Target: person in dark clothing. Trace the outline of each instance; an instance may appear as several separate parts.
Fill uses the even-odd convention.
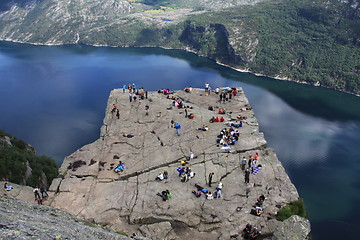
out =
[[[214,174],[213,172],[209,174],[209,181],[208,184],[210,188],[212,183],[212,178]]]
[[[248,167],[251,168],[252,162],[252,157],[250,157],[248,161]]]
[[[249,183],[250,171],[248,168],[245,170],[245,183]]]
[[[39,188],[37,187],[33,190],[34,193],[35,199],[36,201],[39,197],[40,199]]]
[[[116,116],[118,120],[120,117],[119,109],[117,109]]]
[[[113,103],[113,108],[111,112],[112,113],[113,113],[117,110],[117,106],[114,104]]]
[[[45,197],[48,197],[48,194],[45,187],[43,185],[41,188],[40,186],[40,191],[43,199],[44,197],[44,195],[47,195]]]

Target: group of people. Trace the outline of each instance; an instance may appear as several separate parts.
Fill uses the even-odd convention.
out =
[[[228,130],[227,128],[222,129],[216,140],[216,142],[223,146],[234,145],[239,139],[239,132],[237,129],[233,129],[231,126]]]
[[[186,182],[190,180],[191,178],[195,177],[196,173],[191,170],[188,166],[186,166],[188,163],[188,161],[184,160],[179,163],[182,165],[177,168],[178,174],[179,177],[181,182]]]
[[[161,172],[155,179],[155,180],[162,181],[165,179],[168,179],[168,175],[169,176],[167,171],[165,169],[162,174]]]
[[[243,235],[244,239],[254,240],[261,235],[261,231],[258,228],[254,227],[248,223],[243,230]]]
[[[209,200],[216,198],[221,198],[222,194],[222,189],[223,185],[222,182],[219,182],[213,194],[210,190],[209,190],[197,184],[195,184],[195,188],[196,186],[197,190],[191,192],[197,197],[199,197],[203,194],[205,194],[205,198]]]
[[[159,191],[157,194],[159,196],[164,200],[162,201],[166,201],[169,200],[172,196],[172,195],[169,190],[165,190],[160,193]]]
[[[237,89],[235,88],[231,88],[227,87],[222,91],[219,90],[221,89],[216,88],[215,93],[219,95],[219,102],[225,104],[227,102],[232,100],[233,96],[235,97],[237,94]]]
[[[35,199],[35,200],[38,204],[42,204],[43,200],[48,197],[48,194],[45,187],[43,186],[40,187],[40,189],[37,185],[33,190],[34,195]],[[41,197],[40,195],[41,192]]]

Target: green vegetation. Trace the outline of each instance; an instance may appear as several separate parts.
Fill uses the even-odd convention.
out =
[[[125,8],[123,13],[107,11],[106,17],[103,13],[102,5],[91,6],[88,18],[84,18],[79,12],[84,6],[73,1],[66,9],[70,16],[70,20],[47,17],[54,15],[52,1],[41,1],[25,15],[20,25],[13,17],[0,17],[0,32],[6,32],[10,38],[36,43],[61,42],[66,44],[73,43],[78,39],[80,44],[116,46],[122,47],[135,46],[148,46],[191,50],[202,56],[205,56],[236,68],[243,68],[266,76],[290,79],[353,93],[360,95],[360,12],[348,3],[336,0],[268,0],[256,4],[240,5],[236,1],[224,5],[220,0],[205,1],[201,0],[128,0],[135,7],[129,13]],[[192,9],[192,14],[184,15],[190,11],[181,8]],[[207,11],[197,12],[200,8]]]
[[[291,202],[290,204],[281,208],[278,213],[276,217],[277,220],[279,221],[283,221],[294,215],[297,215],[303,217],[307,217],[304,204],[303,199],[299,199],[299,200]]]
[[[35,155],[34,150],[31,146],[27,144],[23,141],[11,136],[3,131],[0,130],[0,179],[5,179],[11,182],[19,184],[24,184],[29,185],[33,187],[42,183],[50,183],[56,177],[58,172],[58,168],[54,160],[48,157],[44,156],[39,156]],[[31,174],[27,174],[27,164],[31,169]],[[5,135],[9,139],[10,143],[5,139]]]
[[[209,22],[224,25],[229,32],[235,28],[241,33],[236,35],[238,42],[232,46],[240,59],[250,50],[242,47],[249,42],[259,41],[254,51],[255,56],[253,61],[236,61],[236,56],[231,57],[230,65],[249,68],[253,72],[259,73],[270,76],[282,77],[305,82],[312,84],[318,83],[327,87],[359,94],[360,90],[360,28],[360,19],[355,10],[345,4],[333,0],[326,4],[320,0],[315,1],[302,0],[292,1],[265,2],[250,6],[244,6],[217,13],[208,13],[191,17],[192,25],[197,27],[202,26],[206,27]],[[218,54],[225,51],[218,51],[215,57],[221,60]],[[209,46],[206,46],[198,50],[200,53]],[[219,48],[218,44],[211,47]],[[237,27],[241,25],[243,30]]]

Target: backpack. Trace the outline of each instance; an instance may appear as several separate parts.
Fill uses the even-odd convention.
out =
[[[175,123],[175,127],[176,129],[180,129],[181,127],[182,126],[178,123]]]

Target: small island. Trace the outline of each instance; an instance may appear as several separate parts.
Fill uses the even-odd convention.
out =
[[[242,89],[220,88],[219,93],[189,87],[183,90],[175,91],[164,89],[154,92],[141,91],[138,95],[130,94],[128,89],[115,89],[110,93],[105,116],[99,139],[66,157],[60,169],[60,177],[55,179],[50,188],[49,205],[69,212],[94,223],[105,225],[114,231],[123,233],[129,236],[135,235],[155,239],[240,239],[247,224],[257,228],[265,239],[281,239],[276,232],[281,228],[286,229],[276,217],[279,210],[290,203],[299,199],[299,195],[273,150],[268,147],[252,109]],[[303,220],[291,221],[297,234],[304,234],[299,232]],[[310,232],[309,223],[304,236]]]

